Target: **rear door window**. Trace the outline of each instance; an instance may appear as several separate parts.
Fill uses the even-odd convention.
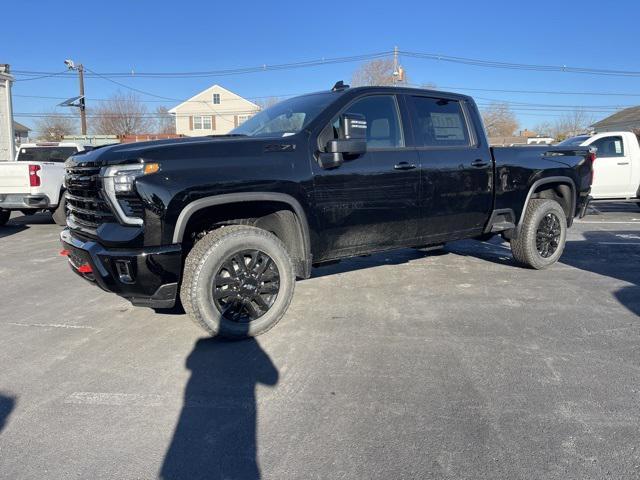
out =
[[[450,147],[469,146],[471,142],[466,120],[460,102],[455,100],[420,96],[409,96],[408,99],[411,105],[412,118],[416,147]]]

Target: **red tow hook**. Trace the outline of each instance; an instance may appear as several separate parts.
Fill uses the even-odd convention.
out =
[[[82,264],[84,265],[81,265],[77,268],[78,272],[83,273],[92,273],[92,269],[90,265],[86,264]]]
[[[59,253],[59,255],[67,257],[69,256],[71,252],[70,251],[66,249],[62,249]]]

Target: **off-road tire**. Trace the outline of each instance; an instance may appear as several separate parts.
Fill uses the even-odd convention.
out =
[[[53,219],[56,224],[62,226],[66,226],[67,211],[66,206],[66,198],[64,194],[65,193],[61,193],[58,206],[52,213]]]
[[[287,310],[294,292],[295,276],[293,264],[284,244],[272,233],[256,227],[241,225],[232,225],[219,228],[209,233],[197,242],[186,257],[180,293],[180,298],[185,311],[195,323],[211,335],[237,339],[256,336],[266,332],[275,326]],[[236,252],[253,249],[266,253],[276,265],[280,278],[280,286],[274,303],[262,316],[248,323],[237,323],[223,317],[214,304],[212,296],[213,281],[223,263]]]
[[[516,239],[511,239],[510,243],[513,256],[515,260],[525,266],[535,269],[544,269],[555,263],[560,257],[564,249],[567,232],[567,225],[566,216],[563,209],[556,201],[548,199],[531,199],[526,210],[519,234]],[[557,247],[553,254],[546,258],[541,255],[536,246],[536,240],[538,228],[541,222],[549,212],[554,214],[560,222],[560,236]]]
[[[7,223],[11,216],[11,212],[10,210],[6,210],[0,209],[0,226],[4,226]]]

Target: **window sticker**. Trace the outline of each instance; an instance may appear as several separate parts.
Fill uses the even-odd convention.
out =
[[[615,152],[618,154],[622,154],[622,143],[620,140],[616,140],[614,143],[615,147]]]
[[[433,112],[430,114],[432,121],[433,127],[436,140],[465,140],[464,130],[462,125],[461,116],[457,113],[441,113]]]

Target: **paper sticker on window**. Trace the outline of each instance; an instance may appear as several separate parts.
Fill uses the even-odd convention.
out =
[[[621,154],[622,152],[622,143],[620,140],[616,140],[614,143],[615,147],[615,151],[617,154]]]
[[[439,113],[433,112],[430,114],[432,122],[435,138],[437,140],[460,140],[464,141],[465,139],[464,131],[461,116],[457,113]]]

